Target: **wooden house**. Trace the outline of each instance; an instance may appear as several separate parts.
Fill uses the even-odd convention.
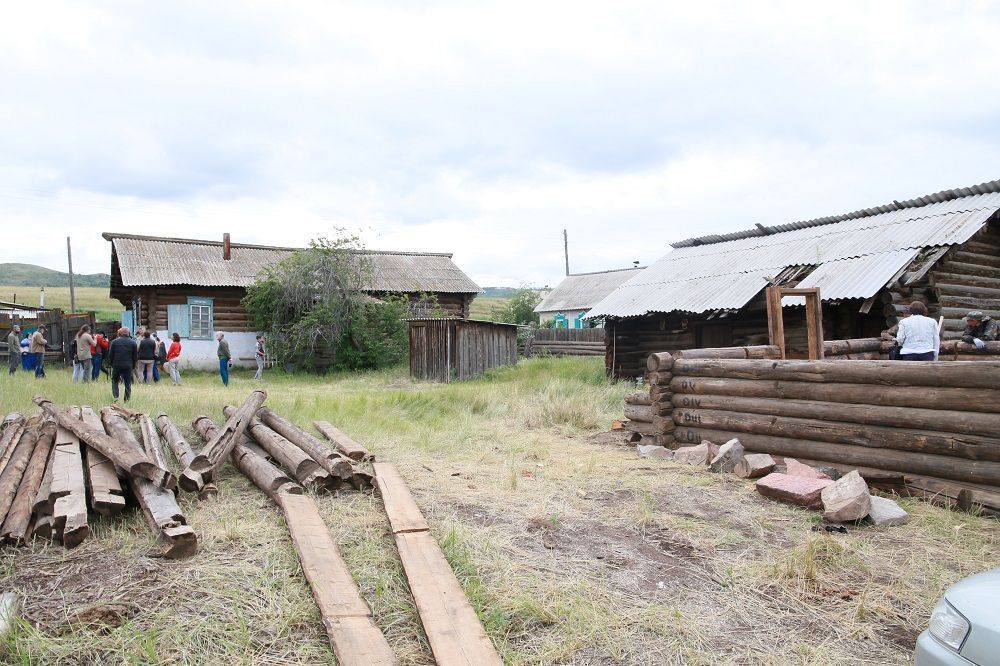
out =
[[[913,298],[925,301],[933,318],[944,317],[942,339],[956,339],[964,328],[963,316],[970,310],[983,310],[988,316],[1000,317],[1000,180],[975,186],[945,191],[841,215],[772,226],[761,225],[736,233],[697,237],[672,244],[673,250],[595,305],[587,316],[607,320],[606,367],[610,375],[632,378],[643,375],[647,354],[658,351],[767,343],[768,331],[764,293],[765,286],[820,287],[825,339],[869,338],[898,323],[898,317]],[[801,298],[783,298],[786,343],[792,358],[806,353],[806,318]]]
[[[215,332],[225,332],[235,363],[253,365],[255,333],[240,301],[261,271],[299,249],[232,243],[227,233],[221,241],[152,237],[104,232],[103,237],[112,243],[110,294],[124,306],[123,324],[133,329],[139,325],[151,326],[161,337],[177,332],[182,336],[183,365],[206,368],[217,367]],[[371,261],[372,270],[364,289],[369,296],[405,295],[415,302],[431,295],[438,308],[451,316],[468,317],[470,303],[481,290],[452,260],[452,254],[414,252],[364,251],[364,255]]]
[[[476,378],[491,368],[517,364],[517,325],[494,322],[445,318],[408,319],[410,372],[412,378],[446,382]]]
[[[629,268],[567,275],[534,309],[542,325],[554,320],[554,328],[579,329],[598,327],[604,323],[599,320],[585,319],[585,315],[598,303],[623,283],[636,275],[643,267]]]

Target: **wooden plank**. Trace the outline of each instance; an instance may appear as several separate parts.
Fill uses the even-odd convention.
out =
[[[131,477],[143,477],[162,487],[172,488],[176,486],[176,479],[169,471],[159,468],[140,449],[136,449],[111,437],[101,430],[88,426],[75,415],[59,407],[43,396],[39,395],[33,398],[34,402],[55,418],[59,426],[70,431],[82,440],[102,453]]]
[[[374,456],[362,445],[358,443],[327,421],[323,420],[314,420],[314,425],[325,437],[335,444],[338,450],[350,459],[361,461],[374,460]]]
[[[42,425],[41,432],[21,479],[16,495],[0,530],[0,536],[5,544],[23,545],[30,536],[33,505],[46,470],[55,439],[56,427],[54,422],[49,421]]]
[[[53,450],[52,474],[49,501],[52,508],[53,528],[53,538],[62,542],[65,547],[73,548],[81,544],[89,533],[87,510],[87,496],[80,439],[67,428],[58,427]]]
[[[124,493],[114,463],[95,448],[85,444],[83,451],[86,474],[88,485],[90,506],[97,513],[104,516],[111,516],[120,514],[125,507]],[[96,429],[103,430],[103,425],[100,418],[92,408],[85,406],[80,411],[82,420],[87,424]]]
[[[488,637],[438,544],[431,534],[405,483],[393,464],[375,463],[376,481],[380,490],[400,557],[414,600],[435,659],[439,666],[467,665],[476,666],[501,665],[502,661]]]
[[[148,525],[160,542],[160,556],[172,559],[179,559],[193,555],[197,549],[197,537],[194,531],[186,522],[186,518],[178,505],[173,491],[156,485],[144,477],[130,476],[128,481],[133,493],[141,506]],[[109,433],[113,433],[122,444],[140,450],[142,446],[135,437],[127,423],[118,412],[108,406],[101,410],[102,420]]]
[[[387,463],[375,463],[374,468],[376,484],[385,505],[393,533],[399,533],[413,531],[425,531],[429,528],[420,510],[416,504],[407,486],[394,465]]]
[[[341,556],[338,546],[325,524],[313,499],[306,495],[278,494],[277,500],[283,512],[305,575],[310,585],[338,663],[344,666],[390,665],[398,663],[384,636],[375,624],[371,611]]]
[[[229,418],[223,427],[217,430],[215,435],[195,457],[187,467],[204,475],[207,472],[214,473],[229,457],[232,451],[244,434],[255,412],[260,408],[267,396],[266,391],[258,389],[252,392],[233,416]]]

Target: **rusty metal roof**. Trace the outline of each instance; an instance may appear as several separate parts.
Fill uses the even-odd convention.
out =
[[[673,250],[607,296],[588,313],[588,317],[632,317],[650,313],[675,311],[696,313],[740,309],[784,269],[793,266],[816,266],[800,285],[820,287],[823,300],[873,297],[922,248],[964,243],[1000,209],[1000,180],[971,189],[992,190],[953,198],[940,193],[912,201],[928,201],[922,206],[898,204],[871,209],[872,214],[841,216],[814,223],[793,223],[790,229],[771,234],[743,232],[728,240],[691,240],[675,244]]]
[[[223,242],[104,233],[103,237],[112,243],[123,286],[185,285],[247,287],[262,270],[301,249],[231,243],[231,259],[223,260]],[[378,251],[360,252],[372,260],[373,272],[366,292],[480,293],[480,288],[452,260],[452,254],[433,253]]]
[[[631,268],[568,275],[534,308],[534,312],[561,312],[577,310],[589,310],[623,283],[635,275],[646,267],[635,267]]]

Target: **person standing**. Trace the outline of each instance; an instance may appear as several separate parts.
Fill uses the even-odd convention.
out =
[[[99,377],[100,373],[103,368],[103,360],[109,346],[109,342],[103,333],[98,332],[95,337],[95,342],[91,349],[92,355],[92,380],[96,381]]]
[[[254,379],[261,382],[264,368],[265,359],[264,336],[259,333],[256,337],[256,344],[255,357],[257,366],[257,370]]]
[[[160,372],[163,366],[166,362],[166,347],[164,342],[154,333],[152,337],[156,345],[156,357],[153,369],[153,380],[158,383],[160,380]]]
[[[20,327],[14,324],[7,339],[8,348],[9,370],[9,375],[14,375],[21,362],[20,331]]]
[[[909,306],[910,315],[899,322],[896,338],[897,342],[901,347],[900,352],[900,359],[910,361],[932,361],[937,360],[940,347],[940,338],[937,322],[926,316],[927,312],[926,305],[920,301],[913,301]]]
[[[180,385],[179,364],[179,358],[181,351],[180,335],[176,332],[172,334],[172,342],[166,354],[166,362],[165,367],[168,369],[173,385]]]
[[[32,334],[29,348],[29,352],[34,356],[35,362],[35,378],[45,378],[44,363],[45,348],[48,342],[44,336],[47,329],[46,324],[41,324],[36,331]]]
[[[152,382],[152,370],[155,364],[156,345],[152,339],[149,330],[145,330],[137,346],[138,352],[138,362],[140,369],[139,375],[141,383],[146,384]]]
[[[228,387],[229,377],[229,366],[231,362],[231,354],[228,342],[224,338],[224,333],[220,332],[217,335],[218,344],[217,353],[219,359],[220,377],[224,385]]]
[[[140,325],[137,329],[134,339],[138,347],[142,340],[146,331],[146,327]],[[143,369],[141,365],[138,361],[135,364],[133,377],[135,382],[140,382],[142,379],[141,370]]]
[[[119,384],[124,382],[124,399],[126,403],[130,400],[134,369],[138,363],[138,349],[136,343],[130,336],[129,328],[122,327],[118,332],[118,336],[110,344],[108,353],[109,363],[111,367],[112,394],[115,402],[119,401]]]
[[[76,336],[76,361],[80,364],[81,372],[80,378],[84,384],[90,382],[93,369],[92,362],[93,362],[91,350],[95,342],[94,338],[90,333],[90,328],[88,324],[81,327]],[[74,381],[76,381],[76,373],[74,368]]]

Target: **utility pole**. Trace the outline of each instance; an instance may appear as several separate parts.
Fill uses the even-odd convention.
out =
[[[568,249],[568,239],[567,230],[563,229],[564,243],[565,269],[565,273],[568,277],[570,274],[569,266]]]
[[[68,268],[69,280],[70,302],[70,312],[73,313],[76,311],[74,277],[72,263],[71,241],[69,236],[67,236],[67,246]]]

